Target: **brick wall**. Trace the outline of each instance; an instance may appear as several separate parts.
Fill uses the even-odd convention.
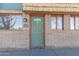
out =
[[[70,30],[70,25],[69,21],[70,23],[69,18],[70,15],[64,15],[64,30],[65,31],[61,32],[52,31],[51,26],[51,22],[50,24],[51,20],[50,18],[51,16],[50,15],[46,15],[45,18],[46,22],[45,20],[45,30],[46,28],[45,33],[45,38],[46,36],[45,43],[47,49],[48,47],[51,48],[64,48],[69,47],[70,48],[75,47],[79,47],[79,30]]]
[[[28,32],[26,31],[7,31],[3,30],[5,31],[0,31],[0,48],[29,48],[29,42],[28,37],[29,39],[28,35]]]
[[[65,16],[64,14],[64,30],[65,31],[61,32],[52,31],[51,26],[51,15],[50,14],[46,14],[45,17],[45,44],[46,48],[50,47],[51,48],[57,48],[72,47],[79,47],[79,30],[70,30],[70,24],[69,19],[70,15],[67,15],[69,14],[73,12],[75,12],[72,14],[76,13],[74,14],[77,15],[79,11],[79,4],[46,4],[42,3],[44,4],[24,4],[23,10],[27,12],[30,11],[32,11],[28,13],[30,13],[34,11],[34,12],[38,11],[39,14],[39,11],[46,11],[47,13],[47,11],[52,13],[53,15],[53,11],[55,14],[55,12],[59,12],[57,14],[61,12],[62,15],[62,13],[65,14],[63,12],[67,13],[66,14]],[[29,26],[30,28],[29,19],[30,21],[29,17],[30,19],[29,14],[24,15],[27,16],[28,24],[28,33],[29,31]],[[28,34],[29,36],[29,33]]]
[[[30,47],[29,40],[30,42],[29,36],[30,32],[29,34],[29,26],[30,28],[29,22],[29,18],[30,18],[28,14],[23,13],[23,15],[26,19],[27,17],[27,28],[26,26],[25,30],[19,31],[21,30],[17,31],[19,30],[16,31],[12,30],[14,31],[6,30],[0,30],[0,49],[3,48],[8,48],[8,49],[12,48],[16,49],[14,48],[24,48],[29,49]]]

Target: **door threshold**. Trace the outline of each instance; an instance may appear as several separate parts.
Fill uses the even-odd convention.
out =
[[[30,49],[44,49],[44,47],[33,47]]]

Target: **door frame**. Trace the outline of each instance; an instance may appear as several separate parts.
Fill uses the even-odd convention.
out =
[[[44,43],[44,47],[42,48],[45,48],[45,14],[33,13],[28,14],[30,15],[30,22],[29,20],[30,24],[30,28],[29,26],[30,29],[29,34],[30,40],[29,44],[30,42],[30,49],[32,49],[32,22],[31,24],[32,20],[32,17],[35,16],[39,16],[44,17],[43,21],[44,19],[43,23],[44,21],[43,26],[44,33],[43,31],[43,33],[44,37],[43,35],[44,41],[43,39]]]

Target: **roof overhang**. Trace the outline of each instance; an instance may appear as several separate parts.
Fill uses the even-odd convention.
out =
[[[47,3],[26,3],[28,4],[24,4],[23,10],[27,12],[30,11],[34,11],[35,12],[36,11],[41,12],[39,11],[44,12],[79,12],[79,4],[73,3],[74,4],[64,3],[66,4],[62,3],[64,4],[58,3],[60,4],[54,3],[55,4]]]
[[[22,11],[18,10],[0,10],[0,13],[22,13]]]
[[[22,11],[20,10],[0,10],[0,16],[7,15],[22,15]]]

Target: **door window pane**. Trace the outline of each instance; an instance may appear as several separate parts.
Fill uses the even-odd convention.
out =
[[[52,17],[51,26],[52,30],[56,30],[56,17],[54,16]]]
[[[70,29],[72,29],[73,31],[74,27],[74,17],[70,17]]]

